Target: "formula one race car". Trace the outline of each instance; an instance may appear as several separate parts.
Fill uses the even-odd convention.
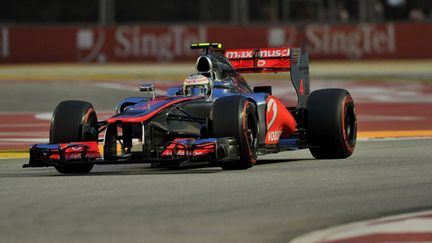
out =
[[[35,144],[30,147],[30,161],[23,167],[34,167],[53,166],[61,173],[88,173],[97,164],[153,163],[151,165],[177,165],[206,162],[227,169],[248,169],[256,163],[258,155],[308,148],[316,159],[337,159],[349,157],[353,152],[356,142],[357,123],[354,102],[348,91],[341,89],[322,89],[310,93],[308,55],[299,48],[273,48],[221,50],[222,45],[218,43],[200,43],[191,45],[191,49],[202,49],[203,53],[197,58],[196,71],[185,79],[182,86],[170,88],[164,96],[156,96],[154,85],[143,85],[139,87],[144,96],[126,98],[117,105],[116,114],[105,121],[98,121],[95,110],[91,104],[83,101],[62,101],[55,110],[51,122],[49,144]],[[296,90],[298,103],[295,107],[285,107],[279,99],[272,95],[272,86],[250,87],[240,73],[245,72],[268,73],[290,71],[292,84]],[[103,139],[98,138],[104,133]]]

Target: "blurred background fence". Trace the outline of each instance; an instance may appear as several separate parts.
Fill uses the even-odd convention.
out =
[[[432,1],[428,0],[217,0],[167,0],[163,1],[147,0],[0,0],[0,63],[43,62],[113,62],[158,61],[164,62],[193,60],[196,53],[188,49],[190,43],[200,41],[218,41],[224,43],[225,48],[256,47],[300,46],[307,49],[314,59],[407,59],[432,58]]]

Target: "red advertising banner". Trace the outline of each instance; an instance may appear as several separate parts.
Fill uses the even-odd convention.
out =
[[[422,23],[387,23],[382,24],[333,25],[325,24],[317,24],[243,27],[233,26],[143,26],[133,25],[102,27],[60,26],[0,26],[0,63],[59,62],[154,62],[193,61],[198,51],[189,49],[190,43],[204,41],[223,42],[225,49],[294,46],[306,47],[313,59],[391,59],[414,58],[432,58],[432,24]]]

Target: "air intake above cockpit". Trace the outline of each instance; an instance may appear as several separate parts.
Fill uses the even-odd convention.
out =
[[[199,56],[196,63],[196,68],[199,73],[206,73],[211,72],[213,68],[211,60],[208,57],[204,56]]]

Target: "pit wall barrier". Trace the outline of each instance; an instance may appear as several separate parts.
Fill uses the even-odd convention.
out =
[[[0,63],[78,62],[166,62],[193,61],[198,52],[189,48],[190,43],[206,41],[222,42],[226,48],[246,48],[292,46],[299,46],[307,49],[312,59],[413,59],[432,58],[432,24],[424,23],[384,23],[382,24],[340,24],[336,25],[324,24],[308,24],[242,27],[238,26],[215,25],[207,26],[172,25],[168,26],[124,25],[102,27],[98,26],[16,26],[0,25]]]

